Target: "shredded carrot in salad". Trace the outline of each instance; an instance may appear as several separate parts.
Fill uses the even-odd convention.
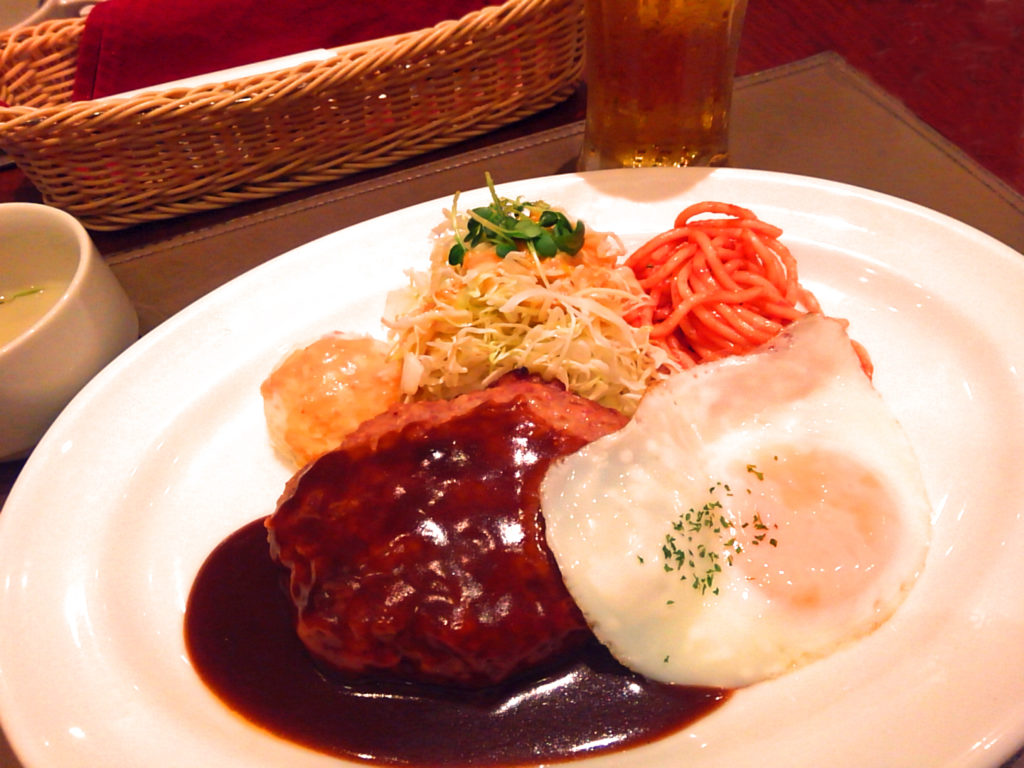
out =
[[[402,391],[406,399],[438,399],[485,387],[513,369],[525,369],[546,379],[559,381],[570,391],[631,415],[650,382],[677,366],[663,346],[652,343],[649,326],[630,321],[648,310],[649,299],[631,270],[617,263],[624,251],[620,242],[611,235],[587,232],[577,254],[559,253],[546,259],[526,250],[514,250],[499,258],[494,247],[485,243],[467,250],[457,265],[450,264],[451,228],[437,240],[428,272],[410,272],[410,286],[390,295],[384,322],[389,331],[393,353],[402,363]]]

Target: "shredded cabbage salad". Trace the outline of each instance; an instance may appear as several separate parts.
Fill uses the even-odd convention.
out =
[[[486,387],[508,372],[522,368],[547,380],[559,381],[570,391],[631,415],[651,382],[676,366],[663,349],[649,341],[650,326],[634,327],[628,320],[649,300],[630,269],[616,264],[625,251],[615,236],[587,232],[579,252],[541,258],[533,249],[511,250],[499,256],[495,246],[486,242],[472,246],[452,265],[448,255],[468,214],[450,216],[450,225],[438,233],[429,271],[409,271],[409,286],[390,294],[384,322],[389,331],[393,352],[402,362],[401,388],[405,399],[439,399]]]

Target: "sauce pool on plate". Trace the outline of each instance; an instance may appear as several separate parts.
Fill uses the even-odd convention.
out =
[[[295,633],[292,606],[282,586],[283,569],[270,559],[264,520],[258,519],[235,532],[212,553],[200,571],[190,594],[185,619],[185,639],[192,662],[200,677],[228,706],[273,734],[325,753],[385,764],[423,766],[504,766],[576,758],[647,743],[676,731],[725,702],[729,692],[720,689],[680,687],[654,683],[622,667],[596,641],[529,679],[474,692],[397,684],[345,685],[316,667]]]

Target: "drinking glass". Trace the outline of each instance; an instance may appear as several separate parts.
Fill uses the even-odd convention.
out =
[[[747,0],[585,0],[587,105],[584,143],[578,165],[580,170],[621,167],[726,165],[728,157],[728,128],[737,51]]]

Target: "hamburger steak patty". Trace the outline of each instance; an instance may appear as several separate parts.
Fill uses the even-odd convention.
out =
[[[537,493],[549,462],[623,426],[624,415],[567,392],[559,386],[511,374],[492,387],[448,400],[403,404],[363,424],[335,450],[320,457],[292,478],[267,524],[272,556],[290,570],[289,592],[297,611],[297,633],[311,655],[348,679],[378,678],[467,687],[493,685],[553,659],[591,637],[584,620],[566,589],[545,540]]]

